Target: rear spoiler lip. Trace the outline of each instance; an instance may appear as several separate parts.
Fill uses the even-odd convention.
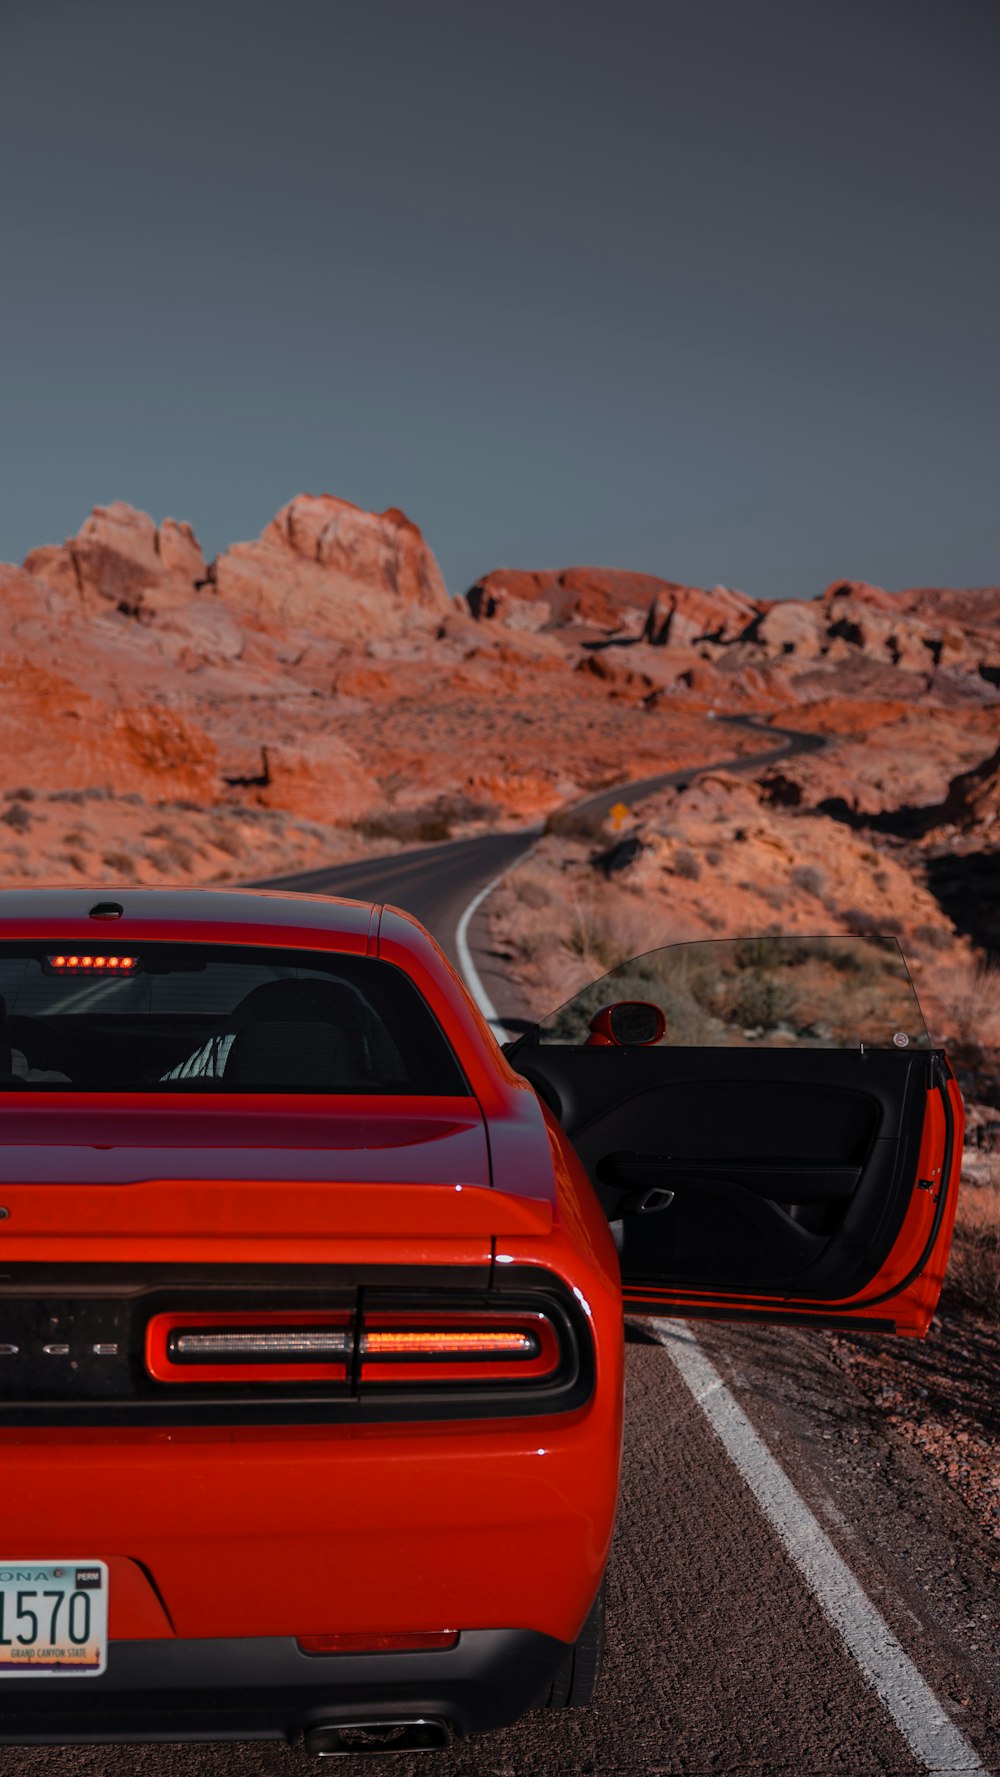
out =
[[[7,1214],[0,1222],[0,1260],[52,1256],[52,1243],[93,1249],[93,1242],[165,1242],[214,1248],[264,1242],[279,1248],[350,1239],[457,1241],[502,1235],[545,1236],[553,1225],[552,1203],[476,1184],[160,1178],[122,1185],[17,1184],[0,1186],[0,1197]]]

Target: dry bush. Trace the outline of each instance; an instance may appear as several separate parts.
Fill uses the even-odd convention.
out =
[[[234,858],[242,857],[244,850],[244,842],[240,834],[228,828],[219,826],[210,833],[210,843],[217,849]]]
[[[676,852],[668,868],[676,875],[687,880],[699,880],[701,875],[701,867],[695,854],[685,847]]]
[[[987,1049],[1000,1047],[1000,967],[979,961],[961,960],[949,969],[947,983],[941,995],[949,1025],[947,1033],[963,1046]]]
[[[190,874],[194,863],[196,854],[193,846],[178,837],[154,851],[150,851],[147,855],[157,870],[163,875]]]
[[[823,871],[816,866],[807,865],[793,867],[789,879],[791,886],[818,899],[823,896],[826,886],[826,881]]]
[[[368,817],[357,823],[356,831],[365,839],[390,839],[399,846],[409,843],[431,844],[447,842],[452,836],[451,815],[447,809],[433,806],[422,810],[390,811],[383,815]]]
[[[651,925],[648,912],[639,903],[605,899],[603,906],[578,895],[574,897],[570,907],[568,927],[561,941],[565,949],[584,963],[595,978],[663,943],[665,938]]]
[[[530,872],[530,868],[522,868],[511,873],[510,888],[516,900],[520,902],[527,908],[538,911],[553,904],[553,898],[551,891],[540,878]]]
[[[606,817],[583,810],[556,810],[546,818],[543,831],[546,836],[551,835],[561,838],[579,841],[587,844],[606,843],[607,838]]]
[[[908,935],[909,946],[918,945],[935,952],[949,950],[955,945],[956,935],[954,929],[949,926],[939,926],[923,923],[912,929]]]
[[[1000,1161],[989,1179],[974,1186],[964,1185],[960,1192],[952,1252],[948,1273],[949,1293],[967,1306],[991,1318],[1000,1318]]]

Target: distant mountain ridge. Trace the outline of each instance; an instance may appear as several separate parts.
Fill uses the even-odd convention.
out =
[[[538,817],[591,788],[715,756],[710,715],[746,712],[821,731],[876,737],[905,711],[920,712],[928,803],[945,801],[951,777],[990,756],[1000,721],[1000,589],[885,592],[860,582],[836,581],[819,598],[774,602],[611,568],[577,566],[554,572],[497,568],[453,598],[417,525],[396,508],[373,514],[327,493],[289,500],[256,540],[235,543],[207,563],[191,526],[169,518],[159,522],[121,502],[96,508],[70,540],[33,549],[21,567],[0,566],[3,766],[0,865],[7,878],[77,879],[114,870],[139,880],[204,879],[282,869],[377,842]],[[883,774],[889,799],[901,768],[887,759]],[[984,788],[969,807],[990,803]]]

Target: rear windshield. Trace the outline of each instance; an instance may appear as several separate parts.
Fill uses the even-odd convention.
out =
[[[416,987],[399,968],[374,959],[320,952],[209,945],[70,946],[55,942],[0,947],[0,1088],[74,1092],[115,1091],[466,1095],[469,1090],[446,1037]]]

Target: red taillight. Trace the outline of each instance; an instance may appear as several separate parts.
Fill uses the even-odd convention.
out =
[[[461,1311],[393,1310],[365,1312],[358,1325],[349,1311],[163,1312],[150,1319],[146,1333],[146,1368],[157,1382],[194,1384],[235,1382],[346,1382],[355,1375],[362,1385],[523,1381],[542,1381],[555,1376],[562,1362],[562,1348],[554,1323],[545,1313],[526,1309]]]
[[[109,972],[121,974],[134,973],[140,960],[134,956],[59,953],[46,958],[49,967],[61,973],[78,973]]]
[[[261,1315],[236,1311],[223,1313],[162,1313],[149,1321],[146,1334],[146,1363],[149,1374],[157,1380],[170,1383],[328,1381],[346,1381],[354,1349],[352,1318],[348,1312],[330,1313],[302,1311]]]
[[[553,1324],[541,1313],[434,1314],[398,1311],[366,1314],[359,1341],[361,1384],[392,1382],[529,1379],[536,1380],[555,1372],[560,1362],[559,1344]]]
[[[361,1652],[383,1652],[456,1647],[459,1639],[459,1632],[452,1630],[393,1633],[353,1632],[297,1637],[299,1651],[313,1655]]]

